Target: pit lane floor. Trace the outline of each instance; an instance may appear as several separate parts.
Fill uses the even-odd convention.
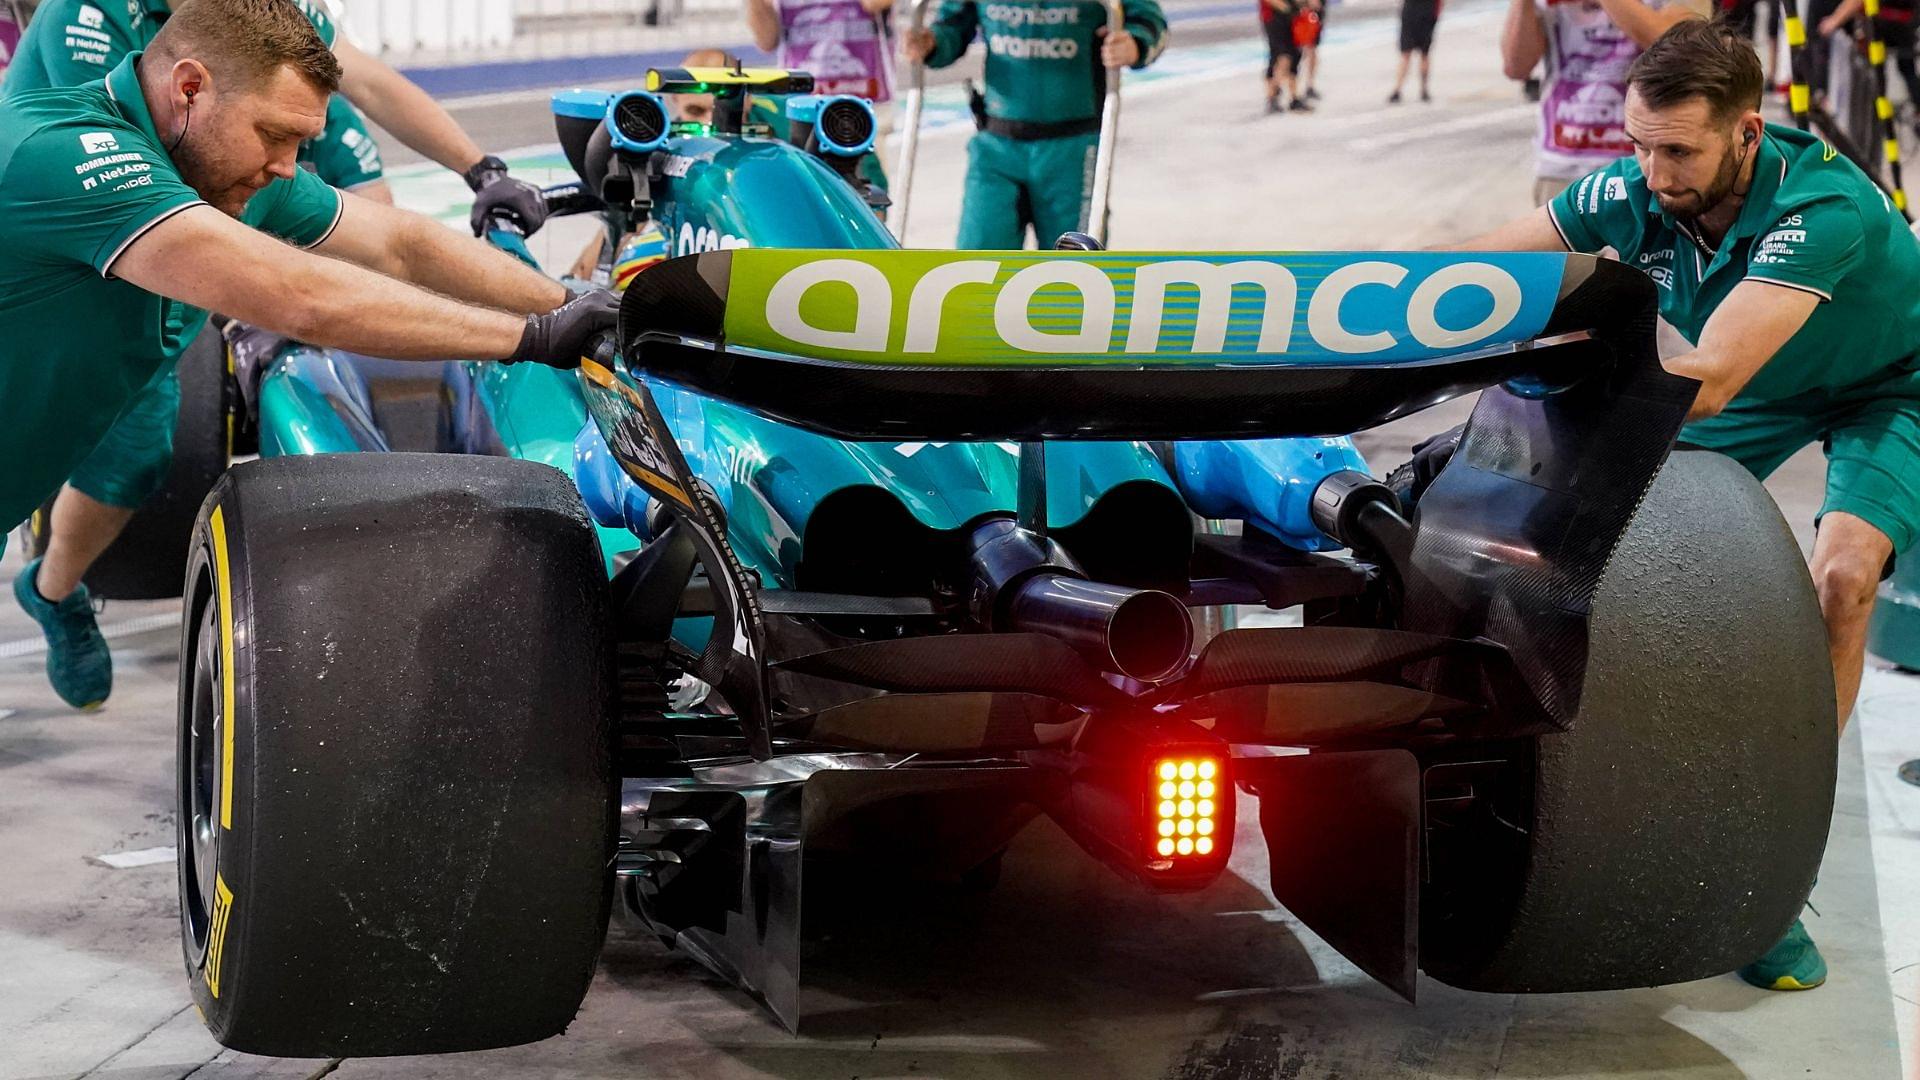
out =
[[[1229,874],[1205,893],[1179,898],[1145,897],[1089,861],[1048,825],[1021,837],[998,889],[983,897],[883,895],[861,903],[809,959],[804,1033],[790,1037],[748,999],[652,941],[616,933],[579,1019],[569,1035],[529,1048],[428,1060],[277,1061],[221,1052],[193,1014],[178,953],[174,869],[160,849],[170,846],[177,605],[112,604],[101,619],[114,636],[119,682],[107,708],[85,716],[63,708],[45,685],[32,627],[11,604],[0,604],[0,1080],[21,1078],[576,1077],[1160,1077],[1201,1080],[1415,1077],[1900,1077],[1919,1077],[1912,1034],[1920,982],[1920,792],[1893,779],[1894,765],[1920,753],[1920,680],[1875,669],[1842,749],[1839,798],[1810,926],[1833,968],[1826,988],[1798,996],[1756,992],[1731,976],[1657,990],[1536,998],[1465,994],[1424,979],[1410,1007],[1351,967],[1273,903],[1258,835],[1243,836]],[[1418,247],[1464,237],[1527,205],[1529,112],[1497,70],[1498,5],[1462,0],[1440,24],[1435,105],[1384,106],[1392,54],[1390,21],[1355,18],[1327,52],[1323,111],[1311,117],[1261,115],[1253,34],[1221,51],[1229,68],[1148,84],[1129,96],[1114,225],[1116,246],[1206,249]],[[957,132],[927,140],[912,240],[925,246],[951,242],[964,141]],[[1821,460],[1811,452],[1795,458],[1769,485],[1805,541],[1821,487]],[[1396,464],[1412,441],[1465,415],[1459,402],[1371,434],[1362,441],[1378,470]],[[464,110],[482,140],[527,127],[544,105],[528,98]],[[433,188],[402,168],[402,200],[431,209]],[[546,239],[553,253],[577,251],[582,233],[573,222]],[[103,856],[161,859],[117,870]]]

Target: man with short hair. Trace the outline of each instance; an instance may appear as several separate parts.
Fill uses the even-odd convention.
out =
[[[1641,51],[1677,22],[1710,15],[1709,0],[1512,0],[1501,36],[1501,52],[1507,78],[1526,80],[1544,59],[1547,68],[1539,97],[1540,115],[1536,145],[1535,205],[1543,205],[1578,178],[1631,152],[1622,124],[1627,69]]]
[[[185,0],[143,52],[131,52],[102,80],[71,88],[23,91],[0,101],[0,326],[0,452],[10,465],[0,476],[0,520],[20,521],[73,474],[146,387],[165,377],[213,309],[314,344],[399,359],[479,358],[574,366],[595,335],[613,327],[617,312],[612,296],[596,292],[570,301],[566,288],[483,244],[417,215],[343,195],[294,163],[301,144],[320,133],[341,66],[314,26],[289,0]],[[92,623],[81,591],[57,601],[41,593],[31,571],[16,581],[16,598],[54,634]],[[74,687],[55,685],[75,705]]]
[[[78,707],[103,701],[111,691],[111,655],[97,628],[81,579],[131,521],[136,511],[167,480],[179,399],[179,385],[170,365],[144,390],[56,496],[46,557],[29,566],[16,592],[47,634],[49,676],[64,699]],[[410,146],[464,176],[477,192],[473,217],[476,233],[492,213],[517,217],[529,233],[539,227],[545,210],[537,188],[510,177],[500,159],[484,155],[439,104],[391,67],[356,48],[340,28],[338,0],[291,0],[341,62],[343,93],[329,98],[323,132],[302,145],[299,160],[329,185],[391,204],[378,147],[348,97],[361,101],[375,118]],[[0,96],[100,79],[127,55],[148,46],[173,14],[173,0],[45,0],[33,17],[0,90]],[[52,607],[35,607],[35,595],[54,601]]]
[[[1591,174],[1544,207],[1464,246],[1462,250],[1618,251],[1622,262],[1641,268],[1656,282],[1662,316],[1695,348],[1664,361],[1668,369],[1702,383],[1679,443],[1725,453],[1762,479],[1809,442],[1822,442],[1828,459],[1826,494],[1810,566],[1828,632],[1841,726],[1851,714],[1862,678],[1867,627],[1878,583],[1920,530],[1920,283],[1920,245],[1882,190],[1845,157],[1809,133],[1765,123],[1761,115],[1762,71],[1753,49],[1724,27],[1690,19],[1666,31],[1629,69],[1624,128],[1635,153]],[[1805,989],[1822,983],[1827,967],[1798,921],[1786,939],[1741,975],[1766,989]]]

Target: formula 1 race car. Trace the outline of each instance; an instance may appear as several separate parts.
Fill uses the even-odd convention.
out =
[[[940,880],[985,881],[1016,832],[1044,815],[1120,877],[1153,891],[1199,890],[1227,871],[1243,813],[1257,816],[1278,900],[1363,969],[1411,999],[1418,971],[1471,990],[1546,992],[1663,984],[1731,971],[1777,941],[1810,891],[1832,808],[1835,738],[1824,632],[1798,548],[1763,491],[1726,458],[1671,450],[1695,388],[1658,364],[1651,283],[1619,263],[1568,255],[900,251],[821,145],[851,146],[846,108],[803,99],[822,129],[812,149],[731,127],[741,89],[806,96],[797,73],[657,72],[653,90],[720,93],[719,130],[676,127],[653,93],[561,97],[557,123],[583,186],[557,201],[603,214],[610,240],[645,230],[721,240],[628,274],[619,332],[572,374],[526,365],[448,364],[432,454],[394,453],[357,360],[294,346],[273,355],[260,385],[261,460],[229,471],[202,510],[187,575],[179,752],[182,933],[197,1006],[224,1045],[264,1055],[352,1056],[462,1051],[529,1042],[564,1031],[586,993],[612,908],[744,987],[797,1027],[806,868],[850,861]],[[1483,392],[1450,463],[1413,500],[1376,480],[1346,435],[1478,389]],[[1231,606],[1300,611],[1300,623],[1194,637],[1194,612]],[[1217,535],[1196,520],[1242,522],[1240,535]]]

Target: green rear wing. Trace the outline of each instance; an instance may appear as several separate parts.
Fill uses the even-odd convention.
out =
[[[1528,253],[1449,254],[818,251],[740,249],[671,259],[639,277],[624,296],[619,343],[629,369],[736,402],[782,422],[845,439],[1193,439],[1348,434],[1490,385],[1513,383],[1545,392],[1597,371],[1620,349],[1652,355],[1653,288],[1643,274],[1590,256]]]

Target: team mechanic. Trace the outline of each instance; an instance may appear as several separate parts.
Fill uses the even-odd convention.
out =
[[[909,33],[901,46],[907,56],[937,68],[950,65],[962,56],[977,31],[986,40],[985,119],[970,146],[958,243],[961,249],[1019,249],[1031,223],[1040,247],[1050,247],[1062,233],[1087,228],[1106,67],[1145,67],[1158,57],[1166,42],[1167,24],[1156,0],[1124,0],[1124,33],[1108,38],[1106,6],[1087,0],[944,0],[933,27]]]
[[[417,215],[342,194],[296,164],[299,145],[319,134],[342,69],[315,26],[288,0],[184,0],[143,52],[130,53],[103,80],[69,88],[23,91],[0,102],[0,322],[10,330],[0,341],[0,455],[13,464],[0,477],[0,520],[19,521],[57,489],[145,389],[168,374],[212,309],[316,345],[399,359],[494,358],[573,367],[592,336],[615,325],[618,302],[603,290],[569,300],[568,289],[484,244]],[[80,591],[56,605],[34,594],[30,575],[19,590],[30,609],[60,608],[49,634],[91,624]]]
[[[1585,177],[1546,206],[1467,245],[1462,249],[1599,251],[1609,246],[1656,281],[1662,314],[1695,348],[1665,361],[1668,369],[1702,382],[1679,443],[1726,453],[1762,479],[1811,441],[1824,443],[1829,473],[1810,566],[1829,636],[1842,727],[1852,710],[1862,679],[1866,629],[1876,591],[1896,552],[1909,550],[1920,521],[1920,276],[1920,245],[1872,179],[1812,135],[1762,122],[1762,70],[1752,47],[1722,27],[1693,19],[1668,30],[1629,68],[1624,127],[1635,153]],[[1805,989],[1823,982],[1827,966],[1798,920],[1783,942],[1740,974],[1764,989]]]
[[[26,568],[14,585],[18,601],[41,625],[49,643],[47,670],[57,693],[70,704],[87,708],[107,699],[112,685],[111,655],[98,629],[81,580],[88,569],[123,531],[138,507],[164,483],[170,466],[180,387],[169,364],[74,472],[55,500],[47,555]],[[477,233],[490,213],[512,213],[532,232],[540,226],[545,211],[536,188],[510,177],[501,160],[484,154],[437,102],[391,67],[356,48],[338,28],[336,0],[293,0],[341,60],[341,93],[329,99],[325,131],[301,147],[300,160],[331,186],[391,204],[377,145],[348,97],[356,101],[405,144],[463,176],[476,192],[474,220]],[[30,23],[0,89],[2,95],[98,80],[125,57],[150,43],[173,12],[169,0],[45,0]]]

